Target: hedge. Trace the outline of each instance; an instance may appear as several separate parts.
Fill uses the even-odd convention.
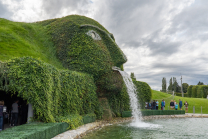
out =
[[[188,88],[188,95],[189,97],[198,98],[207,98],[208,92],[208,85],[190,85]]]
[[[173,93],[177,96],[178,96],[182,97],[182,93]],[[184,93],[184,97],[189,97],[187,93]]]
[[[152,91],[149,85],[145,82],[144,82],[133,80],[133,82],[137,89],[137,90],[138,101],[142,110],[143,109],[145,108],[145,102],[150,102],[152,95]]]
[[[37,122],[39,123],[33,123],[25,124],[20,126],[12,127],[14,128],[9,128],[0,132],[0,139],[50,139],[55,136],[66,131],[68,126],[70,126],[66,123],[41,123]]]
[[[157,115],[172,115],[185,114],[185,111],[183,110],[143,110],[141,111],[142,115],[142,116],[146,116]],[[131,111],[123,111],[122,113],[122,117],[131,117],[132,116]]]
[[[192,89],[193,85],[190,85],[188,88],[187,94],[188,92],[188,97],[192,97]]]
[[[100,110],[98,98],[96,92],[96,88],[93,77],[87,74],[74,71],[66,70],[59,70],[54,67],[39,60],[34,59],[29,57],[25,57],[21,58],[16,58],[6,62],[5,64],[7,69],[4,73],[0,74],[2,81],[3,86],[0,86],[0,88],[11,93],[11,95],[17,93],[18,97],[21,97],[29,103],[33,104],[34,114],[34,118],[39,121],[48,122],[63,122],[57,119],[64,119],[65,121],[70,123],[70,119],[67,120],[68,115],[76,114],[78,119],[83,119],[78,115],[82,115],[91,113],[95,113],[98,117],[102,114]],[[81,124],[75,124],[73,128],[78,126]],[[3,83],[7,79],[8,84]],[[61,117],[59,118],[57,116],[57,115]]]
[[[208,85],[200,85],[197,90],[197,97],[200,98],[207,98],[208,92]]]

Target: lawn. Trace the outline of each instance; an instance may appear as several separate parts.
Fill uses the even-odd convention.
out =
[[[51,37],[47,33],[46,28],[34,23],[30,23],[14,22],[4,19],[0,18],[0,61],[4,61],[17,57],[29,56],[43,61],[47,63],[51,64],[59,69],[64,69],[61,62],[58,59],[56,55],[56,48],[53,43],[52,44]]]
[[[208,99],[202,98],[193,98],[185,97],[173,96],[169,94],[162,92],[154,90],[152,90],[152,100],[158,100],[160,105],[161,102],[163,98],[164,99],[166,104],[165,109],[168,110],[168,106],[170,106],[170,102],[171,100],[175,100],[178,104],[179,103],[179,99],[181,99],[184,105],[185,101],[187,101],[189,105],[188,109],[188,113],[193,113],[193,107],[195,107],[195,113],[201,113],[201,106],[202,108],[202,113],[204,114],[208,114]],[[185,110],[184,106],[183,105],[183,110]],[[159,104],[159,108],[160,110],[160,106]],[[169,108],[170,110],[170,107]]]

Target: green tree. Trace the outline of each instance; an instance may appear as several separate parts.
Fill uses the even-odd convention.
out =
[[[199,81],[197,85],[204,85],[204,83]]]
[[[172,78],[171,76],[169,83],[168,89],[169,91],[173,91],[173,89]]]
[[[176,77],[173,77],[173,88],[174,92],[180,92],[181,94],[181,86],[179,86],[177,81]]]
[[[183,92],[186,93],[187,93],[187,92],[189,85],[190,84],[184,83],[182,84],[183,90]]]
[[[167,78],[163,77],[162,82],[162,92],[166,92],[166,79]]]
[[[133,80],[136,80],[136,78],[133,72],[131,72],[131,75],[130,75]]]

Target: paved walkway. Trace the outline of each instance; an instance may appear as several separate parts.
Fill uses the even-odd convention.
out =
[[[130,118],[122,118],[126,120],[121,121],[122,117],[121,119],[120,117],[118,122],[114,122],[110,121],[108,123],[104,122],[97,122],[91,123],[81,126],[75,130],[69,130],[63,133],[58,135],[51,139],[74,139],[84,134],[88,131],[100,128],[104,126],[113,124],[114,123],[125,122],[130,121],[132,120],[131,116]],[[144,116],[143,118],[144,120],[148,119],[152,119],[169,118],[208,118],[208,114],[201,114],[185,113],[187,114],[179,115],[160,115]]]

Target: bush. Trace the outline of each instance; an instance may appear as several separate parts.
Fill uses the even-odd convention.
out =
[[[66,123],[41,123],[37,122],[39,123],[34,123],[26,124],[19,126],[18,126],[4,130],[0,133],[0,139],[50,139],[55,136],[66,131],[68,126],[70,126]]]
[[[147,83],[139,81],[133,80],[134,83],[137,89],[138,94],[137,92],[138,99],[141,109],[144,109],[145,105],[145,102],[149,102],[151,99],[152,95],[152,91],[150,87]]]
[[[175,93],[176,96],[180,96],[181,98],[182,94],[183,93]],[[184,97],[189,97],[187,93],[184,93]]]
[[[193,85],[190,85],[188,88],[187,94],[188,92],[188,97],[192,97],[192,89]]]
[[[193,98],[197,98],[197,90],[199,85],[196,85],[192,87],[192,96]]]
[[[11,61],[6,62],[7,68],[6,75],[9,82],[6,88],[8,88],[12,95],[13,94],[18,93],[18,97],[21,97],[29,103],[33,104],[34,114],[34,118],[40,121],[47,122],[55,122],[55,117],[58,115],[63,117],[67,115],[76,114],[81,115],[91,113],[98,113],[100,109],[96,106],[99,106],[98,98],[96,92],[96,87],[94,83],[93,77],[87,74],[81,73],[75,71],[65,70],[58,70],[54,67],[41,61],[28,57],[23,57],[10,60]]]
[[[200,98],[207,98],[208,92],[208,85],[200,85],[197,90],[197,97]]]

